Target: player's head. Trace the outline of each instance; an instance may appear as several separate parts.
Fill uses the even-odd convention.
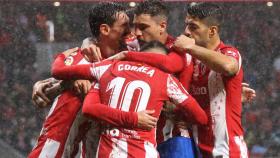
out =
[[[211,40],[215,39],[219,36],[218,32],[223,19],[221,7],[213,3],[196,3],[192,5],[191,4],[187,11],[187,15],[185,21],[186,25],[185,34],[186,35],[195,39],[197,45],[204,46]]]
[[[140,51],[143,52],[148,52],[160,54],[165,54],[165,56],[168,52],[168,50],[165,46],[165,45],[158,41],[152,41],[148,42],[142,45]]]
[[[136,7],[135,12],[134,25],[135,23],[135,33],[139,40],[141,40],[145,42],[148,42],[153,40],[157,40],[162,42],[163,43],[165,42],[167,35],[167,28],[168,14],[168,10],[166,6],[161,2],[157,0],[148,0],[150,1],[145,1],[141,3]]]
[[[129,31],[129,19],[125,12],[125,8],[121,5],[116,3],[99,3],[94,7],[90,10],[89,17],[89,23],[92,34],[95,37],[99,40],[106,40],[109,45],[113,45],[111,46],[119,48],[121,43],[119,42],[123,42],[123,38]]]

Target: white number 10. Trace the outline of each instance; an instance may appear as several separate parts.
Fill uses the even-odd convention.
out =
[[[123,111],[129,111],[133,95],[135,91],[135,90],[139,90],[139,95],[137,101],[135,110],[136,112],[141,111],[146,109],[150,97],[151,91],[150,85],[143,81],[137,80],[132,81],[125,84],[125,78],[121,77],[116,77],[110,82],[109,83],[106,89],[106,93],[112,89],[110,96],[109,103],[110,107],[115,108],[117,108],[118,103],[120,98],[121,99],[119,105],[121,105],[120,108]],[[123,87],[124,87],[123,93],[121,94]]]

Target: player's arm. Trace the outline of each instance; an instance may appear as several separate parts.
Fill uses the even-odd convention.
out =
[[[209,49],[196,45],[194,39],[188,37],[184,35],[178,36],[174,44],[175,48],[176,48],[186,51],[186,50],[195,58],[196,58],[201,61],[207,66],[211,69],[215,71],[223,74],[227,76],[231,76],[235,75],[238,71],[239,70],[239,66],[238,62],[234,57],[225,55]]]
[[[153,111],[149,111],[133,112],[128,112],[122,111],[118,109],[111,108],[107,105],[101,104],[100,100],[99,91],[99,90],[92,87],[89,93],[85,97],[82,109],[83,114],[87,116],[99,119],[108,123],[114,126],[117,126],[127,128],[133,128],[138,127],[138,128],[150,130],[156,126],[157,119],[151,116],[153,113]]]
[[[167,94],[168,96],[171,100],[174,103],[180,108],[181,108],[183,113],[188,117],[186,118],[190,118],[195,121],[193,122],[195,123],[203,125],[207,124],[208,120],[208,118],[205,112],[200,106],[194,98],[190,95],[188,93],[183,87],[180,83],[176,78],[169,75],[168,79],[167,80]]]
[[[193,66],[193,62],[190,58],[190,60],[187,64],[186,62],[184,69],[180,72],[178,77],[180,82],[181,82],[184,88],[188,91],[190,90],[190,85],[192,80],[194,68]]]
[[[143,53],[144,52],[127,52],[125,55],[125,59],[128,60],[140,62],[143,62],[158,68],[161,69],[166,72],[171,73],[176,73],[182,71],[184,64],[183,58],[178,54],[175,52],[171,52],[167,54],[169,55],[151,53],[147,52]]]
[[[52,98],[48,96],[52,95],[58,95],[60,91],[54,91],[60,89],[60,84],[55,84],[58,83],[58,80],[56,80],[53,78],[49,78],[47,79],[38,81],[34,84],[32,94],[32,100],[35,105],[39,107],[45,107],[51,103],[52,99]],[[52,92],[55,94],[50,94],[50,92]]]
[[[92,75],[91,74],[90,69],[92,65],[93,64],[75,65],[68,66],[64,64],[64,59],[65,61],[66,57],[70,55],[66,50],[66,52],[59,54],[56,58],[52,65],[52,70],[51,70],[53,78],[64,80],[83,79],[89,80],[94,79]]]

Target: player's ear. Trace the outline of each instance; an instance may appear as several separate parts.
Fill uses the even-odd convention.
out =
[[[107,35],[105,36],[109,35],[110,30],[110,26],[106,24],[101,24],[99,28],[100,30],[100,34]]]
[[[163,22],[162,20],[159,26],[160,26],[160,33],[163,34],[161,33],[166,32],[167,27],[167,23],[164,19]]]
[[[210,26],[209,31],[209,38],[211,38],[216,35],[218,34],[218,26]]]

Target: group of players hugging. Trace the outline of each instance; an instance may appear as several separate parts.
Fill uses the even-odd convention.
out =
[[[242,59],[237,49],[222,42],[219,35],[223,16],[222,9],[219,5],[212,3],[193,3],[187,7],[185,22],[186,27],[181,36],[174,38],[168,34],[167,29],[169,11],[165,3],[157,0],[150,0],[139,3],[134,9],[128,9],[119,3],[97,3],[90,9],[88,19],[92,37],[84,40],[81,47],[69,49],[56,56],[51,69],[52,78],[36,82],[33,88],[32,98],[35,105],[41,107],[51,107],[45,120],[37,143],[29,154],[28,158],[73,158],[77,157],[90,158],[94,157],[103,158],[158,158],[247,158],[248,154],[241,123],[242,101],[251,101],[255,96],[255,91],[243,83]]]

